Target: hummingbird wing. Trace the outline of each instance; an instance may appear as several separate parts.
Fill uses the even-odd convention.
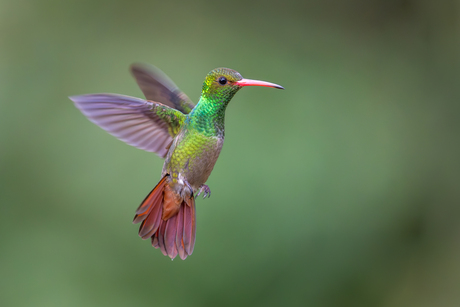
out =
[[[151,65],[136,63],[131,65],[130,70],[142,91],[147,99],[147,100],[156,101],[178,110],[187,115],[194,107],[193,103],[174,83],[169,77],[157,68]]]
[[[148,101],[138,98],[115,94],[89,94],[85,95],[68,97],[74,102],[76,106],[88,119],[119,139],[133,146],[150,152],[154,152],[164,158],[174,137],[178,132],[186,116],[179,111],[157,102]]]

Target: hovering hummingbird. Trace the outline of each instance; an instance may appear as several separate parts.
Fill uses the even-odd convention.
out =
[[[211,194],[210,188],[205,184],[220,154],[224,141],[224,121],[226,107],[236,92],[245,86],[262,86],[283,89],[280,85],[257,80],[245,79],[236,71],[226,68],[217,68],[208,73],[204,81],[200,99],[196,106],[192,102],[163,72],[156,68],[140,64],[133,64],[130,69],[147,100],[116,94],[91,94],[69,97],[88,119],[119,139],[131,145],[147,151],[154,152],[165,159],[160,181],[141,203],[136,212],[133,223],[142,222],[139,229],[139,236],[143,239],[151,238],[152,245],[156,248],[160,248],[163,254],[173,259],[179,254],[180,258],[184,259],[193,252],[195,242],[196,230],[195,198],[203,192],[203,199]]]

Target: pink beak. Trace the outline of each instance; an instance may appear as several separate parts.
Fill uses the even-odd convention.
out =
[[[276,88],[281,89],[285,89],[281,86],[273,83],[263,81],[247,79],[243,79],[236,82],[235,83],[240,86],[259,86]]]

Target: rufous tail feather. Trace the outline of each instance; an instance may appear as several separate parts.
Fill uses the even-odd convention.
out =
[[[194,195],[184,200],[181,196],[175,193],[171,188],[169,184],[169,175],[165,175],[143,201],[137,210],[134,218],[133,223],[137,223],[142,222],[139,229],[139,235],[144,239],[151,238],[152,245],[156,248],[160,248],[163,254],[173,259],[178,255],[184,260],[193,252],[196,234],[196,216]]]

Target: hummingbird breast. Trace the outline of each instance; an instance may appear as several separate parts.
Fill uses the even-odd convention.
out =
[[[179,184],[178,189],[183,187],[185,179],[190,184],[194,193],[198,190],[200,186],[206,182],[217,160],[222,148],[224,140],[224,136],[207,136],[194,129],[184,129],[175,138],[169,150],[163,167],[162,176],[168,174],[171,176],[173,185]]]

